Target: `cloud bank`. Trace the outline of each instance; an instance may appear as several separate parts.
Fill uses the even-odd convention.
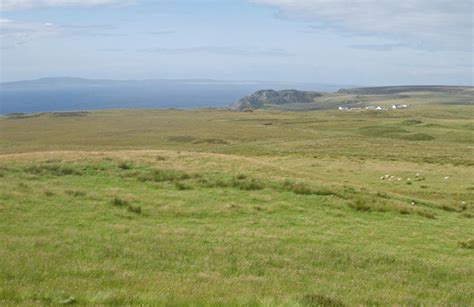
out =
[[[59,34],[60,30],[57,26],[51,23],[47,22],[43,23],[31,22],[16,22],[12,20],[8,19],[0,18],[0,41],[1,49],[9,49],[19,45],[22,45],[33,39],[43,37]]]
[[[322,27],[346,31],[358,35],[377,35],[398,42],[404,42],[418,49],[441,50],[454,50],[473,51],[473,0],[467,0],[337,0],[248,0],[253,3],[278,7],[279,15],[288,18],[313,22]]]
[[[250,56],[291,56],[294,55],[282,49],[246,49],[229,47],[215,46],[197,46],[199,47],[179,48],[159,48],[141,49],[136,51],[142,52],[162,54],[171,55],[186,54],[201,53],[221,55],[227,55]]]
[[[83,7],[106,6],[121,6],[133,4],[137,0],[1,0],[0,9],[2,11],[26,10],[29,9],[46,8],[69,7]]]

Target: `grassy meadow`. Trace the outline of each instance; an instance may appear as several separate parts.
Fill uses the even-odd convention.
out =
[[[405,110],[387,111],[326,111],[292,112],[273,110],[238,112],[219,110],[116,110],[76,113],[49,113],[0,117],[0,305],[219,305],[349,306],[356,305],[474,305],[474,110],[472,105],[451,105],[421,104]]]

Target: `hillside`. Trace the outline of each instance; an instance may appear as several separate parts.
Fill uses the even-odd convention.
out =
[[[334,93],[322,92],[313,92],[293,90],[287,91],[261,90],[240,99],[230,106],[231,110],[241,111],[250,109],[271,108],[290,111],[303,111],[314,110],[335,109],[340,106],[352,108],[356,107],[360,108],[372,106],[382,106],[388,108],[393,104],[405,104],[413,106],[425,104],[474,104],[474,87],[436,86],[395,86],[391,87],[376,87],[345,89],[341,89]]]
[[[333,110],[310,112],[287,112],[275,109],[240,112],[220,110],[116,110],[22,114],[0,117],[0,305],[215,305],[341,306],[364,305],[473,305],[472,287],[474,272],[474,202],[473,105],[420,104],[397,112],[344,112]]]
[[[346,89],[341,89],[336,92],[342,94],[367,95],[395,94],[409,92],[423,92],[446,93],[454,94],[461,93],[468,89],[472,90],[472,87],[458,86],[430,86],[396,86],[374,87],[369,87]]]

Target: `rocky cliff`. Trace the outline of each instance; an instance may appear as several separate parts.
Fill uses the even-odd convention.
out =
[[[313,103],[315,98],[322,96],[322,94],[317,92],[304,91],[292,90],[283,90],[279,91],[271,90],[260,90],[248,96],[243,97],[238,101],[232,104],[230,107],[232,110],[241,111],[247,109],[256,109],[264,107],[266,105],[277,105],[297,103]]]

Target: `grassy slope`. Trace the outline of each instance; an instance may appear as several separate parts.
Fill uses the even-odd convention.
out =
[[[431,105],[435,104],[440,105],[472,105],[474,97],[474,87],[457,87],[440,91],[435,89],[434,91],[410,91],[410,87],[406,87],[402,89],[397,89],[392,91],[385,92],[379,87],[373,91],[361,88],[362,94],[357,94],[357,88],[354,92],[350,92],[327,93],[320,97],[315,99],[313,103],[299,103],[280,105],[273,105],[272,107],[283,110],[298,110],[303,111],[317,109],[334,109],[341,105],[358,106],[379,105],[389,107],[393,104],[408,104],[413,107],[419,105]]]
[[[324,112],[290,113],[271,111],[244,113],[205,110],[193,111],[101,111],[78,117],[54,117],[50,114],[24,119],[0,119],[0,260],[0,303],[5,304],[91,303],[102,304],[144,303],[301,304],[473,304],[474,250],[462,246],[474,237],[474,206],[472,106],[420,106],[414,109],[391,112]],[[402,180],[379,180],[386,173]]]

